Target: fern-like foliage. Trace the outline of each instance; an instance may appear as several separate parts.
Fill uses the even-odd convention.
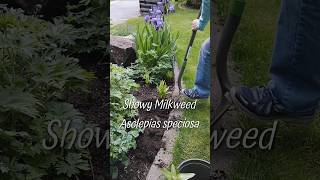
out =
[[[58,146],[49,151],[42,146],[42,140],[50,140],[47,129],[50,122],[58,119],[64,126],[70,120],[70,128],[75,128],[79,131],[91,126],[84,117],[73,105],[66,102],[64,95],[68,92],[76,91],[87,92],[87,85],[94,78],[94,74],[82,69],[78,64],[78,60],[70,56],[76,53],[74,48],[82,37],[79,35],[84,32],[70,23],[66,24],[64,18],[60,17],[51,22],[44,21],[34,16],[25,16],[21,10],[10,9],[0,4],[0,148],[0,179],[37,180],[53,177],[57,179],[72,179],[78,177],[83,172],[89,170],[89,155],[86,149],[80,149],[76,146],[68,147]],[[55,129],[60,142],[62,137],[60,128]],[[65,143],[69,144],[70,138],[67,138]]]
[[[83,158],[81,154],[77,153],[69,153],[64,159],[59,161],[56,165],[57,173],[58,175],[63,174],[68,175],[66,176],[71,177],[74,175],[75,175],[79,174],[81,170],[89,170],[89,166],[86,160],[84,159]]]
[[[24,115],[26,115],[30,117],[35,118],[39,116],[39,112],[37,108],[40,104],[40,102],[31,94],[27,92],[22,92],[24,91],[20,89],[10,88],[0,88],[0,100],[1,98],[0,105],[0,112],[3,113],[20,113]]]

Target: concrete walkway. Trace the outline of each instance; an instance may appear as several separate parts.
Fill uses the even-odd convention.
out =
[[[110,7],[111,9],[110,14],[111,22],[111,26],[123,23],[129,19],[131,18],[138,17],[140,14],[139,0],[115,0],[110,2]]]

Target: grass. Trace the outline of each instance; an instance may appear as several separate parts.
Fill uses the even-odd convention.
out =
[[[257,148],[249,149],[239,149],[235,151],[236,159],[233,165],[232,176],[232,180],[315,180],[320,178],[320,125],[319,120],[307,127],[292,126],[281,123],[278,127],[273,148],[269,151],[263,151]],[[242,84],[250,86],[264,85],[269,81],[268,70],[271,62],[271,58],[280,4],[280,0],[247,0],[245,12],[235,39],[232,52],[237,71],[241,74],[241,78]],[[240,120],[240,126],[247,129],[254,127],[261,129],[265,129],[271,127],[271,125],[253,120],[241,115]]]
[[[209,127],[210,107],[209,100],[203,100],[198,102],[197,109],[195,110],[184,111],[184,118],[190,121],[200,121],[200,128],[194,129],[180,129],[179,135],[174,150],[174,158],[173,163],[177,165],[184,160],[194,158],[209,160],[210,154]],[[197,17],[198,12],[197,10],[183,9],[177,9],[176,13],[165,16],[165,20],[171,27],[173,33],[180,32],[180,37],[177,42],[178,49],[176,58],[180,65],[182,61],[191,35],[191,21]],[[191,88],[193,86],[197,67],[199,52],[201,45],[209,36],[209,24],[204,31],[197,34],[184,75],[183,80],[186,86]],[[118,25],[111,28],[111,34],[118,35],[127,35],[135,31],[136,27],[144,22],[143,17],[129,19],[125,24]]]

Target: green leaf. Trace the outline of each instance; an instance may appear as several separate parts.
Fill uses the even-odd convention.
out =
[[[192,178],[197,174],[191,173],[183,173],[179,174],[179,176],[180,180],[187,180]]]
[[[85,171],[90,169],[89,167],[88,160],[83,159],[80,153],[69,153],[66,157],[64,161],[59,161],[56,165],[57,174],[59,175],[61,174],[65,174],[69,177],[71,177],[80,173],[81,170],[85,170]]]
[[[18,89],[11,88],[9,89],[0,89],[0,100],[1,98],[0,105],[0,112],[16,112],[27,115],[27,116],[35,118],[35,117],[39,116],[39,111],[37,110],[37,106],[41,103],[31,94],[27,92],[23,92],[22,90]]]

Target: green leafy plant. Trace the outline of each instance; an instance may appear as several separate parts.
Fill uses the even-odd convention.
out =
[[[136,109],[124,109],[125,101],[137,101],[135,97],[131,94],[140,86],[136,84],[132,77],[134,75],[134,71],[129,68],[125,68],[111,63],[110,67],[111,71],[110,76],[110,85],[111,83],[110,92],[110,101],[111,107],[110,114],[111,118],[110,147],[110,151],[112,175],[113,178],[116,179],[118,174],[117,164],[121,163],[128,166],[129,160],[127,156],[127,152],[131,149],[136,147],[136,139],[139,135],[142,130],[137,128],[128,129],[122,126],[121,125],[124,120],[130,120],[139,114]]]
[[[146,84],[149,85],[153,82],[153,80],[150,76],[150,72],[145,72],[143,76],[144,79]]]
[[[68,56],[66,49],[74,44],[78,32],[71,26],[57,20],[52,23],[41,20],[33,16],[25,16],[21,10],[8,9],[4,6],[0,6],[0,100],[0,146],[2,147],[0,151],[0,175],[1,179],[42,179],[46,177],[54,177],[58,179],[67,179],[79,177],[82,172],[89,170],[89,155],[87,150],[80,149],[75,146],[70,148],[58,146],[49,151],[42,146],[41,141],[46,140],[51,141],[47,131],[48,124],[53,120],[60,120],[64,125],[68,120],[72,121],[71,126],[80,130],[92,125],[86,121],[83,115],[71,104],[67,103],[64,96],[66,92],[79,91],[86,92],[87,85],[94,77],[94,75],[81,68],[77,63],[77,59]],[[59,131],[57,130],[58,137],[61,139]]]
[[[161,99],[167,98],[166,97],[168,93],[169,88],[164,80],[161,80],[157,87],[158,94]]]
[[[79,174],[81,170],[90,170],[89,165],[86,160],[83,159],[80,153],[69,153],[63,160],[59,161],[56,165],[57,173],[58,175],[62,174],[66,174],[69,178],[73,176],[71,175]]]
[[[138,56],[137,62],[135,68],[142,78],[145,72],[150,71],[150,76],[156,84],[160,82],[161,77],[166,77],[167,72],[172,70],[172,64],[175,56],[176,50],[176,41],[178,37],[178,34],[174,35],[171,31],[170,27],[166,24],[161,30],[157,31],[153,26],[149,24],[145,24],[142,28],[138,27],[136,36],[135,37]]]
[[[165,177],[165,180],[187,180],[192,178],[196,175],[193,173],[179,173],[173,164],[171,165],[171,170],[166,169],[162,169],[161,172]]]
[[[107,49],[106,50],[107,45],[108,25],[108,18],[107,20],[109,9],[107,1],[99,0],[81,0],[78,4],[74,5],[68,5],[68,12],[66,17],[63,17],[65,23],[73,26],[77,28],[79,32],[79,36],[80,38],[76,40],[76,44],[71,48],[77,53],[101,53],[103,57],[106,55]]]
[[[138,113],[139,112],[135,109],[124,109],[125,104],[124,104],[126,99],[127,100],[136,101],[136,99],[132,94],[132,92],[138,89],[139,85],[134,81],[132,77],[134,73],[133,69],[125,68],[111,63],[110,68],[110,85],[111,83],[110,89],[110,93],[111,115],[111,119],[116,122],[120,123],[125,119],[129,119],[135,117]]]

